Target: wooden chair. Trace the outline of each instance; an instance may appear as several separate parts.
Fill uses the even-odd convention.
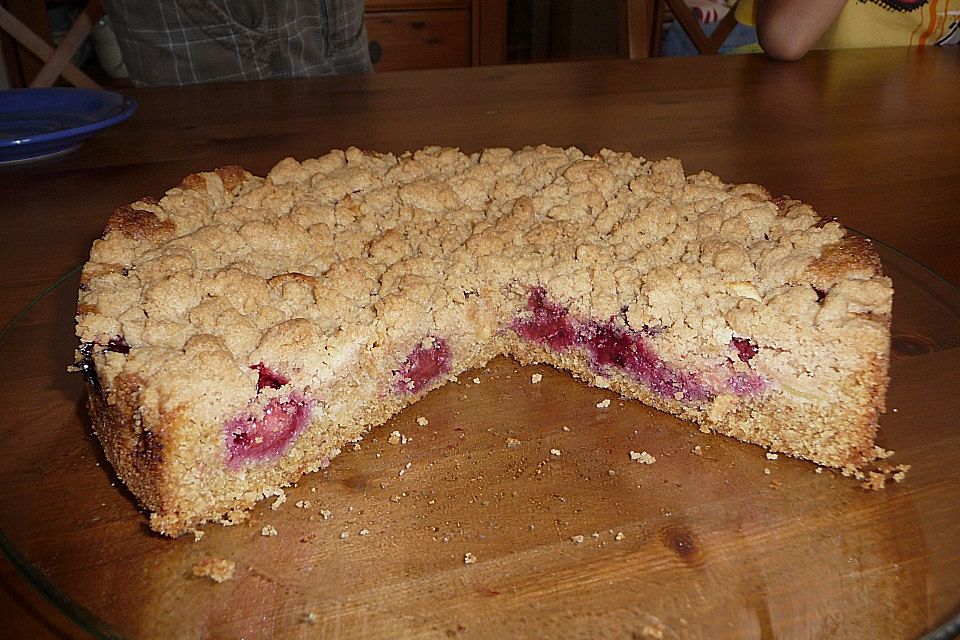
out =
[[[628,54],[630,59],[644,58],[650,56],[653,50],[653,36],[655,32],[659,34],[659,29],[653,27],[651,22],[655,12],[655,5],[659,0],[652,2],[648,0],[626,0],[626,20],[628,44]]]
[[[734,5],[720,21],[717,27],[711,35],[707,36],[683,0],[652,0],[651,15],[652,32],[649,39],[650,47],[650,55],[656,56],[660,55],[662,35],[662,26],[665,10],[668,5],[674,17],[696,47],[699,54],[717,54],[722,45],[737,24]]]
[[[43,66],[30,82],[29,87],[50,87],[61,76],[76,87],[87,88],[99,88],[98,84],[86,74],[71,63],[73,55],[87,37],[104,12],[100,0],[89,0],[78,17],[70,27],[60,45],[55,48],[49,44],[9,11],[0,6],[0,30],[5,32],[43,62]]]

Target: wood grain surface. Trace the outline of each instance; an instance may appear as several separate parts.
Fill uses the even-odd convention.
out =
[[[960,540],[956,469],[941,478],[928,442],[957,449],[958,345],[956,326],[930,311],[946,285],[904,262],[898,275],[915,298],[898,300],[900,357],[885,430],[919,461],[905,485],[877,496],[855,489],[856,483],[793,460],[766,461],[761,450],[698,433],[660,414],[578,385],[550,368],[521,368],[504,359],[479,374],[489,385],[449,385],[393,425],[415,437],[402,451],[381,437],[296,489],[299,501],[320,490],[340,522],[322,527],[292,505],[255,512],[254,524],[283,523],[275,540],[248,526],[210,531],[200,544],[149,538],[128,498],[95,463],[90,442],[57,452],[47,441],[24,447],[23,479],[35,478],[46,457],[74,462],[78,487],[105,492],[97,525],[77,514],[56,525],[28,506],[0,523],[49,573],[86,546],[91,557],[57,579],[92,607],[110,607],[123,631],[152,638],[167,634],[264,636],[288,622],[304,637],[323,633],[479,637],[499,634],[637,637],[660,630],[667,637],[859,637],[850,624],[868,624],[873,637],[915,637],[956,608],[960,572],[959,552],[943,541]],[[235,163],[261,175],[283,156],[306,158],[351,145],[394,153],[435,143],[471,150],[542,143],[625,150],[651,158],[678,156],[689,172],[708,169],[730,182],[755,182],[810,203],[819,211],[924,262],[956,287],[960,278],[960,49],[818,51],[798,63],[777,63],[756,55],[477,68],[131,91],[141,106],[134,118],[102,133],[69,155],[39,163],[0,167],[0,325],[4,325],[45,288],[82,262],[113,209],[144,196],[159,196],[188,173]],[[18,419],[58,416],[78,424],[79,388],[59,370],[69,356],[73,293],[62,288],[35,310],[3,364],[5,412]],[[4,562],[0,562],[0,610],[11,637],[83,636]],[[195,626],[186,615],[172,628],[159,622],[211,586],[182,576],[202,553],[229,556],[241,541],[270,563],[241,562],[242,578],[221,585],[224,603]],[[153,581],[147,601],[132,601],[116,586],[139,575]],[[657,451],[655,465],[628,465],[624,452],[639,447]],[[416,468],[396,501],[397,471],[408,461]],[[35,397],[16,390],[25,377],[45,390]],[[4,491],[32,495],[27,481],[10,480]],[[321,604],[320,625],[294,624]],[[340,597],[323,597],[316,584],[336,586]],[[605,396],[615,401],[607,414],[594,407]],[[863,534],[852,541],[836,533],[851,527]],[[342,522],[351,538],[331,541]],[[920,403],[930,380],[945,380]],[[462,564],[467,550],[479,558],[475,566]],[[417,415],[429,415],[429,427],[415,425]],[[112,544],[116,565],[104,570]],[[69,492],[51,499],[69,506]],[[545,378],[531,390],[531,373]],[[314,532],[322,542],[299,543]],[[508,436],[522,443],[506,449]]]

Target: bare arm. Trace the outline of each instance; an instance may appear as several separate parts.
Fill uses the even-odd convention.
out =
[[[779,60],[793,61],[802,58],[836,20],[847,0],[756,0],[756,23],[759,43],[768,55]]]

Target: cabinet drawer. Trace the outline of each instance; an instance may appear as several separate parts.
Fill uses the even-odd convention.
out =
[[[371,48],[371,56],[374,61],[374,69],[379,71],[467,66],[471,65],[470,10],[446,9],[445,10],[369,12],[365,14],[365,23]]]

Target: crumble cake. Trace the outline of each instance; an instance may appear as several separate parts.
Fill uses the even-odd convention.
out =
[[[93,426],[116,473],[151,513],[152,528],[176,536],[208,520],[229,520],[303,475],[328,465],[344,446],[455,375],[505,353],[524,363],[543,362],[724,435],[828,466],[853,469],[870,460],[887,382],[892,289],[871,246],[797,200],[773,197],[758,184],[729,185],[705,171],[688,177],[676,159],[655,161],[606,150],[589,157],[578,150],[542,146],[520,150],[488,149],[474,155],[435,146],[398,156],[351,149],[300,162],[287,158],[260,179],[235,166],[189,176],[159,200],[146,198],[114,212],[83,271],[77,318],[78,366],[87,381]]]

